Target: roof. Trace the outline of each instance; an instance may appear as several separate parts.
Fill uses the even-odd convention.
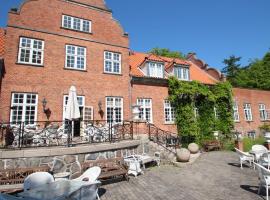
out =
[[[5,46],[5,29],[1,28],[0,29],[0,57],[3,57],[4,56]]]
[[[168,72],[168,68],[169,69],[176,64],[181,65],[189,66],[190,70],[190,76],[191,80],[196,80],[202,83],[207,84],[214,84],[218,82],[215,78],[211,76],[206,72],[196,65],[189,61],[181,59],[175,58],[171,58],[144,53],[136,52],[132,52],[129,58],[130,60],[130,75],[132,76],[141,77],[145,77],[144,73],[143,72],[140,68],[145,62],[149,61],[160,62],[164,62],[165,67],[165,71]]]

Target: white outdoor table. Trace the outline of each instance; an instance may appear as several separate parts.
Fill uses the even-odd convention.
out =
[[[59,199],[64,197],[68,197],[69,195],[75,191],[79,190],[85,183],[84,181],[74,181],[64,180],[61,180],[46,184],[39,187],[20,193],[17,194],[18,196],[28,198],[33,198],[39,200],[52,200]]]

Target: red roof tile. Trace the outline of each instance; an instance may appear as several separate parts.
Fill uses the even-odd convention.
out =
[[[218,82],[216,79],[211,76],[206,72],[194,64],[192,62],[181,59],[175,58],[170,58],[161,56],[157,56],[152,54],[141,53],[137,52],[132,52],[129,59],[130,59],[130,75],[132,76],[143,77],[145,76],[143,72],[140,68],[144,62],[149,61],[164,62],[165,68],[165,72],[175,64],[190,66],[190,76],[191,80],[196,80],[202,83],[209,84],[214,84]]]
[[[5,46],[5,29],[1,28],[0,29],[0,57],[3,57],[4,56]]]

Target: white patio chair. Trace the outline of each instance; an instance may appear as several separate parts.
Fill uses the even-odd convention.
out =
[[[247,161],[247,163],[248,161],[251,167],[253,162],[254,164],[254,156],[248,153],[249,152],[244,152],[236,148],[235,147],[236,152],[239,156],[240,163],[241,167],[241,169],[243,169],[242,164],[243,166],[243,162]],[[254,168],[255,170],[255,165]]]
[[[98,199],[99,200],[100,200],[99,196],[96,195],[96,191],[98,191],[98,187],[100,186],[101,182],[97,181],[98,182],[88,183],[82,186],[79,190],[75,191],[68,196],[63,199],[62,198],[56,199],[59,200],[69,199],[86,200],[96,200],[97,197]]]
[[[259,187],[258,194],[260,194],[261,190],[261,189],[263,186],[266,190],[266,199],[269,200],[268,193],[269,195],[269,193],[268,189],[269,191],[270,181],[270,170],[266,169],[266,168],[259,164],[255,163],[256,166],[258,170],[260,183],[259,182]]]
[[[255,160],[258,162],[260,158],[263,154],[268,152],[268,150],[265,146],[261,145],[253,145],[251,151],[255,156]]]
[[[101,173],[101,168],[96,166],[92,167],[88,169],[79,177],[75,179],[72,180],[77,181],[86,181],[88,183],[93,183],[97,182],[97,180],[99,176]],[[97,199],[100,199],[98,193],[98,187],[96,190],[96,195]]]
[[[40,186],[46,184],[53,182],[54,182],[54,177],[50,174],[47,172],[35,172],[26,177],[23,184],[24,190],[25,191],[30,190],[32,189]]]
[[[270,167],[270,152],[266,153],[262,154],[262,155],[259,160],[258,163],[263,166],[267,168],[269,171]]]
[[[158,168],[160,166],[161,160],[160,156],[160,152],[155,152],[154,155],[154,159],[157,164]]]

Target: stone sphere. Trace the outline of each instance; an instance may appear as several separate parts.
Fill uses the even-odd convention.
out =
[[[199,147],[196,143],[192,143],[188,145],[188,150],[193,154],[194,154],[198,153],[199,149]]]
[[[188,162],[190,158],[190,152],[189,150],[185,148],[180,148],[182,149],[178,149],[176,152],[176,157],[178,162]]]

